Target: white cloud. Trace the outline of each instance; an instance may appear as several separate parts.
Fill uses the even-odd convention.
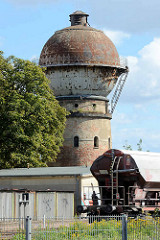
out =
[[[144,47],[143,49],[139,51],[140,56],[144,63],[148,64],[154,67],[160,67],[160,38],[155,38],[152,42],[145,46]]]
[[[113,41],[115,45],[120,45],[127,37],[127,39],[130,38],[130,34],[120,31],[113,31],[105,29],[103,29],[103,32]]]
[[[141,49],[138,54],[138,57],[133,56],[129,56],[127,57],[128,61],[129,69],[130,70],[126,84],[126,85],[123,92],[122,99],[124,101],[135,102],[136,104],[140,102],[151,101],[156,101],[156,104],[160,99],[160,38],[154,38],[153,41],[148,44]]]
[[[131,70],[132,71],[137,72],[139,70],[138,61],[139,61],[137,57],[133,56],[128,56],[127,59],[129,63],[129,67]]]

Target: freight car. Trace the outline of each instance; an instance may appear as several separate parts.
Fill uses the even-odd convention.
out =
[[[160,154],[147,152],[121,150],[111,149],[106,152],[95,160],[92,165],[90,169],[93,176],[97,179],[99,186],[99,194],[92,185],[92,192],[91,199],[88,199],[89,205],[81,205],[77,207],[78,213],[86,213],[89,215],[106,215],[127,213],[129,215],[137,215],[145,211],[152,213],[160,210]],[[86,193],[83,194],[86,200]]]

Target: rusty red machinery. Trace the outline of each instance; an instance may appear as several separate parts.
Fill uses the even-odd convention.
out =
[[[81,206],[78,207],[79,212],[88,212],[89,215],[99,215],[121,214],[126,213],[130,215],[136,215],[142,213],[142,211],[147,211],[153,214],[155,210],[159,211],[160,207],[160,163],[160,154],[147,152],[120,150],[111,149],[102,155],[94,161],[90,169],[93,176],[97,179],[99,186],[100,195],[97,195],[93,188],[92,198],[93,204],[92,206],[83,207]]]

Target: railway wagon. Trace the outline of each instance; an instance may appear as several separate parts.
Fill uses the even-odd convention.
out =
[[[127,213],[129,215],[137,215],[143,212],[143,211],[147,211],[152,214],[156,211],[157,213],[160,209],[160,153],[156,153],[136,151],[110,149],[103,154],[94,161],[90,169],[93,176],[97,179],[99,186],[99,192],[95,191],[94,186],[92,186],[92,193],[89,205],[83,206],[78,206],[77,209],[78,213],[86,213],[89,215],[106,215]]]

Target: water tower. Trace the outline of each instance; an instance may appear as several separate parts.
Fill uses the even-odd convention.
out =
[[[47,68],[46,73],[47,77],[51,80],[51,87],[61,106],[65,107],[70,113],[67,120],[64,136],[64,143],[60,153],[57,159],[56,166],[67,166],[90,165],[101,154],[112,147],[110,119],[111,120],[113,111],[117,102],[123,87],[128,71],[126,64],[122,65],[117,51],[111,40],[101,31],[90,27],[87,20],[89,15],[81,11],[77,11],[70,15],[71,26],[55,32],[53,36],[47,41],[42,50],[40,57],[39,64]],[[116,84],[111,104],[111,109],[108,108],[109,101],[107,97]]]

